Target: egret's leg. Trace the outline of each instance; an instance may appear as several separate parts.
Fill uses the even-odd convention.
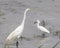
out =
[[[18,48],[19,43],[17,39],[16,46],[16,48]]]
[[[42,37],[43,38],[45,38],[45,34],[43,32]]]
[[[20,38],[22,42],[22,39],[25,38],[21,36]]]

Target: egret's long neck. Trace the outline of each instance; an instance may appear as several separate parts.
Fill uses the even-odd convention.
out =
[[[37,27],[39,27],[39,23],[37,23]]]
[[[23,25],[23,27],[25,22],[26,16],[26,14],[28,10],[25,10],[24,15],[23,21],[22,21],[21,25]]]

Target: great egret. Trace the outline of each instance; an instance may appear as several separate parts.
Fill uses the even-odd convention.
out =
[[[27,8],[24,13],[24,17],[22,22],[20,26],[18,26],[15,30],[11,32],[9,36],[8,36],[6,40],[7,42],[7,44],[11,44],[14,39],[19,39],[20,38],[23,31],[25,22],[27,10],[28,11],[31,9]],[[18,42],[16,42],[16,43],[18,47]]]
[[[39,26],[40,22],[41,21],[37,20],[34,22],[34,24],[37,23],[37,28],[42,31],[45,32],[49,33],[51,32],[44,27],[40,25]]]

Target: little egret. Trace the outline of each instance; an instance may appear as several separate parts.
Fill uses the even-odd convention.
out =
[[[37,23],[37,28],[42,31],[45,32],[49,33],[51,32],[44,27],[40,25],[39,26],[40,22],[41,21],[37,20],[34,22],[34,24]]]
[[[6,40],[7,42],[7,44],[11,44],[14,39],[19,39],[20,38],[23,31],[25,22],[27,10],[28,11],[31,9],[27,8],[24,13],[24,17],[22,22],[20,26],[18,26],[15,30],[11,32],[9,36],[8,36]],[[16,43],[18,47],[18,42],[16,42]]]

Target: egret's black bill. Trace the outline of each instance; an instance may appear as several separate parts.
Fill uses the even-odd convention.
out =
[[[34,22],[35,25],[37,22]]]

